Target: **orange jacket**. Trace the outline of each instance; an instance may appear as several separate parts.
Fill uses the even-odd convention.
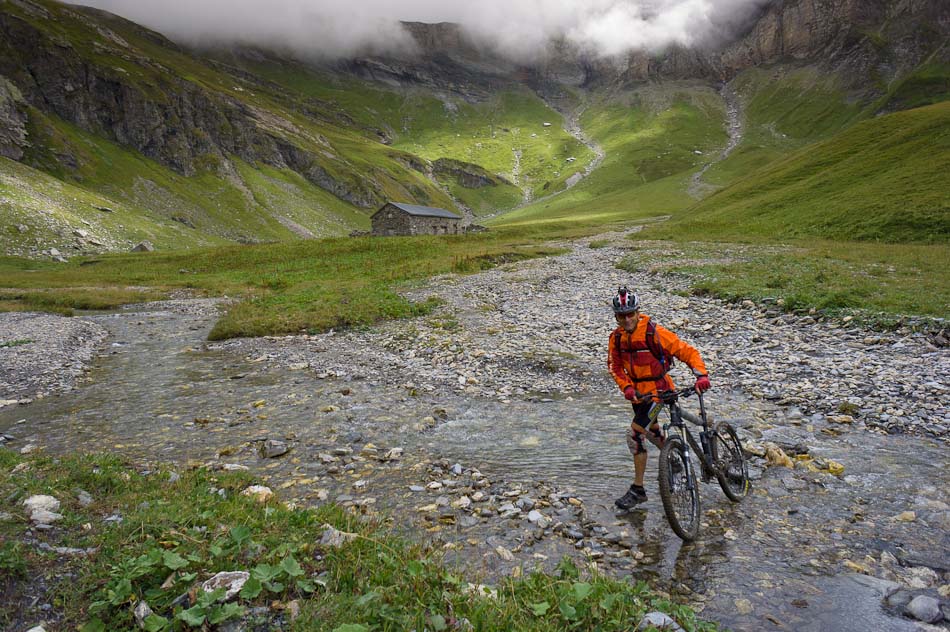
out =
[[[670,377],[662,373],[660,364],[648,349],[646,343],[647,326],[650,318],[641,313],[636,329],[628,335],[622,327],[616,328],[610,335],[608,349],[608,369],[622,392],[631,385],[640,393],[648,394],[656,393],[659,387],[666,389],[674,389],[675,385]],[[655,339],[664,352],[680,360],[689,366],[695,375],[707,375],[708,371],[699,353],[695,348],[679,339],[677,335],[661,326],[656,324]]]

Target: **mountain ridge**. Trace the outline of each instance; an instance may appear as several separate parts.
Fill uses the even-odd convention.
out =
[[[477,44],[456,24],[403,23],[417,45],[415,54],[317,61],[243,47],[203,51],[181,46],[158,33],[107,12],[44,0],[1,0],[0,5],[0,155],[144,209],[155,195],[108,179],[112,150],[88,151],[94,138],[132,151],[171,171],[164,178],[175,185],[159,185],[139,167],[129,167],[126,181],[153,183],[137,188],[170,200],[142,234],[181,243],[181,226],[242,241],[325,234],[313,213],[311,188],[320,190],[319,217],[345,217],[335,234],[366,226],[368,213],[388,199],[459,208],[515,205],[519,199],[559,191],[595,157],[560,129],[529,127],[555,121],[530,101],[532,93],[565,116],[584,103],[604,101],[648,85],[693,80],[716,88],[752,69],[776,68],[777,78],[797,67],[816,67],[840,84],[842,99],[866,104],[867,116],[950,96],[950,6],[940,2],[775,0],[766,4],[737,37],[720,45],[689,49],[674,46],[661,53],[636,52],[614,59],[599,58],[559,40],[551,43],[546,55],[528,64],[505,58]],[[219,183],[243,209],[232,216],[205,193],[210,182]],[[532,154],[535,161],[527,175],[517,166],[518,156]],[[300,208],[294,218],[279,210],[287,203]],[[522,189],[523,195],[504,193],[505,187]]]

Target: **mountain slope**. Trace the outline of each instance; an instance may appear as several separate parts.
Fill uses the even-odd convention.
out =
[[[895,113],[861,122],[826,140],[807,146],[752,173],[727,188],[708,197],[656,232],[710,238],[784,238],[815,237],[845,240],[868,240],[892,242],[950,243],[950,187],[946,181],[950,168],[950,101],[933,105]]]
[[[482,207],[482,197],[512,205],[522,197],[519,191],[490,173],[470,188],[466,168],[455,166],[456,176],[436,173],[430,161],[389,145],[384,131],[351,117],[336,103],[186,51],[161,36],[108,13],[41,0],[0,3],[0,155],[15,159],[89,192],[141,212],[141,231],[114,227],[112,245],[127,245],[146,233],[159,247],[188,247],[217,240],[256,241],[339,234],[368,227],[368,215],[388,199],[449,207],[456,205],[447,191],[452,188],[472,206]],[[101,250],[96,240],[73,243],[68,214],[58,214],[53,235],[64,233],[66,244],[36,224],[35,240],[23,240],[21,230],[0,230],[6,253],[37,254],[46,246],[66,246],[69,253]],[[37,197],[24,206],[6,198],[0,205],[5,227],[30,225],[22,210],[42,202]],[[531,115],[540,119],[556,117],[534,96]],[[429,155],[472,159],[463,148]],[[76,204],[72,214],[97,216],[88,205]],[[501,128],[508,115],[504,107],[494,108]],[[535,176],[540,181],[556,169],[547,164]],[[307,72],[298,65],[292,69],[299,79]]]
[[[20,163],[0,162],[6,194],[0,197],[0,252],[37,256],[55,247],[67,254],[126,248],[145,237],[163,249],[232,241],[253,242],[341,234],[368,227],[368,216],[386,199],[459,209],[473,218],[498,214],[533,199],[536,203],[492,221],[523,224],[556,221],[596,224],[664,214],[687,215],[696,195],[741,181],[752,171],[875,115],[944,100],[950,95],[950,7],[941,1],[769,0],[740,27],[739,34],[721,45],[632,54],[613,61],[595,59],[561,41],[530,66],[506,59],[470,41],[457,24],[404,24],[419,47],[415,54],[318,62],[246,47],[205,51],[189,50],[152,31],[105,12],[43,0],[0,1],[0,155]],[[99,237],[85,238],[76,233],[104,220],[97,207],[114,207],[136,216],[134,221],[110,222]],[[581,179],[596,159],[592,149],[566,131],[575,119],[607,153],[598,169]],[[36,214],[46,203],[40,183],[51,176],[62,182],[55,213]],[[733,130],[733,102],[723,99],[723,81],[737,96],[741,134]],[[724,160],[718,153],[728,142],[734,149]]]

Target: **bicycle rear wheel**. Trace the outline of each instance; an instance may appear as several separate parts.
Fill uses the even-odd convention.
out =
[[[679,436],[670,436],[665,442],[659,456],[659,491],[665,513],[674,532],[684,541],[692,541],[698,536],[701,509],[697,482],[693,475],[693,469],[688,462],[686,447]]]
[[[722,489],[728,498],[735,502],[741,501],[751,490],[751,482],[749,477],[747,464],[741,444],[735,431],[731,425],[726,422],[719,422],[715,427],[712,436],[712,448],[716,469],[716,477]]]

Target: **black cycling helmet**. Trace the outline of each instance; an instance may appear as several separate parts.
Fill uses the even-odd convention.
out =
[[[625,287],[619,287],[616,295],[613,299],[613,310],[616,315],[623,315],[632,313],[640,309],[640,302],[638,296],[630,291]]]

